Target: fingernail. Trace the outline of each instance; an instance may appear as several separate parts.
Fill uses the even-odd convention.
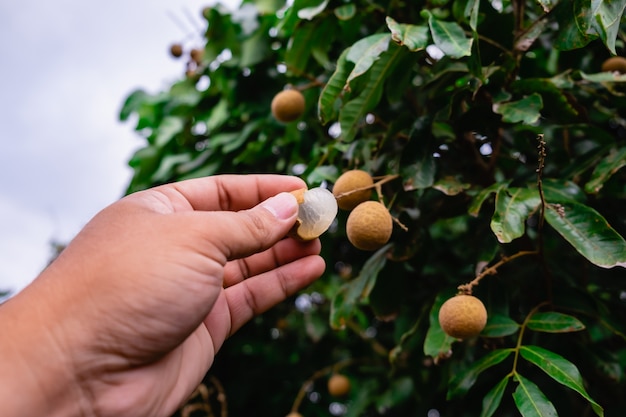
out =
[[[272,197],[261,203],[261,206],[265,208],[273,214],[278,219],[284,220],[292,217],[298,210],[298,204],[295,196],[286,192],[284,192]]]

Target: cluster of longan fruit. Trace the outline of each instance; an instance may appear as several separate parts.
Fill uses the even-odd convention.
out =
[[[348,239],[353,246],[361,250],[372,251],[379,249],[387,243],[391,236],[393,225],[393,219],[389,211],[382,202],[371,200],[374,185],[374,181],[370,174],[363,170],[354,169],[345,172],[338,178],[333,187],[333,194],[337,200],[338,208],[350,212],[346,224],[346,231]]]
[[[204,49],[198,48],[191,48],[188,53],[188,60],[186,66],[186,75],[189,77],[195,75],[197,68],[203,64],[204,53]],[[181,58],[185,53],[183,45],[180,43],[175,43],[170,46],[170,55],[175,58]]]

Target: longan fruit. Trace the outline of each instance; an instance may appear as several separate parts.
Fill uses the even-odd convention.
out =
[[[487,318],[487,312],[485,307],[481,300],[471,295],[461,294],[453,297],[444,302],[440,309],[438,316],[439,322],[441,327],[446,334],[457,339],[466,339],[476,336],[481,333],[486,324]]]
[[[271,111],[275,119],[281,122],[286,123],[291,122],[301,117],[305,109],[305,100],[303,95],[300,91],[292,89],[288,89],[280,92],[275,95],[271,103]]]
[[[291,412],[285,417],[303,417],[302,414],[301,414],[297,412]]]
[[[335,219],[338,210],[337,203],[331,192],[324,188],[318,187],[307,190],[306,188],[296,190],[291,192],[296,198],[299,205],[298,213],[296,223],[289,234],[296,239],[303,241],[307,241],[315,239],[327,230]]]
[[[356,206],[349,214],[346,225],[347,236],[352,245],[359,249],[369,251],[377,250],[389,241],[392,231],[393,223],[391,215],[385,206],[381,203],[377,201],[365,201]]]
[[[626,58],[619,56],[612,56],[603,62],[602,67],[602,72],[618,72],[622,74],[626,74]]]
[[[183,54],[183,47],[181,44],[177,43],[170,45],[170,53],[173,57],[178,58],[182,56]]]
[[[328,392],[335,397],[342,397],[347,395],[350,391],[351,387],[351,383],[349,379],[345,375],[341,374],[333,374],[329,379],[327,383]]]
[[[201,65],[204,55],[204,50],[199,48],[195,48],[190,51],[190,56],[191,60],[195,62],[197,65]]]
[[[341,195],[360,188],[369,187],[373,186],[374,182],[370,174],[363,170],[354,169],[345,172],[338,178],[333,187],[333,194],[337,200],[338,205],[340,209],[348,211],[352,210],[359,204],[370,199],[372,194],[372,188],[368,188],[363,190],[358,191],[342,196]]]

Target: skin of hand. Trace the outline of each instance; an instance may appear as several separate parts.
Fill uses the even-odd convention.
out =
[[[34,282],[0,307],[0,398],[4,416],[42,415],[122,416],[170,416],[200,383],[225,339],[254,316],[274,306],[321,276],[325,267],[318,240],[304,243],[285,237],[295,222],[298,207],[294,196],[286,192],[307,186],[296,177],[273,175],[223,175],[174,183],[129,195],[101,211],[87,224],[62,253]]]

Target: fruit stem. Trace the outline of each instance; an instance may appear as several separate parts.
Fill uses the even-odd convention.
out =
[[[456,288],[463,294],[471,295],[473,287],[478,285],[481,279],[488,275],[493,275],[497,273],[497,269],[507,263],[515,259],[523,256],[532,255],[536,255],[539,253],[536,251],[521,251],[509,256],[503,256],[501,260],[495,264],[485,269],[470,282],[466,284],[460,285]]]
[[[346,320],[346,325],[353,331],[359,335],[362,339],[371,344],[373,350],[377,353],[384,357],[389,357],[389,351],[381,344],[375,339],[370,337],[367,337],[362,330],[354,321],[350,320]]]
[[[291,412],[297,412],[307,392],[316,380],[324,376],[333,372],[337,372],[341,369],[357,361],[356,359],[350,358],[338,362],[320,369],[313,373],[302,385],[292,405]]]
[[[519,355],[520,350],[522,345],[523,337],[528,323],[533,315],[542,307],[549,304],[548,302],[542,302],[536,306],[528,313],[520,327],[520,331],[518,335],[516,346],[514,349],[515,353],[512,370],[510,374],[513,376],[517,374],[517,366]]]
[[[380,186],[387,182],[392,181],[400,176],[396,174],[391,175],[387,175],[383,177],[379,180],[370,185],[365,186],[354,189],[340,194],[335,197],[338,199],[345,197],[354,193],[374,188],[378,190],[380,189]]]

